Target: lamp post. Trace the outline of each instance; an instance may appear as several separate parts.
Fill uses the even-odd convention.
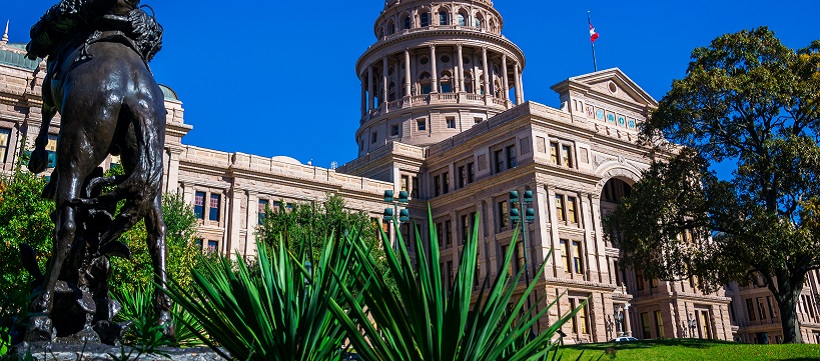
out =
[[[394,221],[398,230],[401,224],[401,223],[409,221],[409,211],[405,208],[399,209],[399,205],[405,206],[408,202],[408,191],[399,191],[398,198],[394,198],[394,190],[384,190],[384,201],[394,207],[390,208],[385,208],[383,215],[383,220],[388,223]],[[395,237],[392,241],[396,244],[394,247],[398,247]],[[398,214],[398,219],[394,218],[396,214]]]
[[[695,338],[695,331],[697,322],[692,313],[689,313],[688,318],[688,327],[690,331],[690,334],[689,332],[691,338]]]
[[[531,190],[525,190],[522,198],[519,198],[519,194],[517,190],[509,191],[509,201],[512,206],[510,208],[510,219],[515,225],[516,221],[521,226],[523,251],[525,274],[525,280],[528,286],[530,284],[529,267],[530,264],[528,254],[527,231],[527,224],[533,223],[535,220],[535,214],[534,209],[530,206],[533,201],[533,194]],[[527,305],[529,311],[531,308],[530,297],[527,297]],[[525,215],[522,220],[520,209],[525,209]]]
[[[626,312],[631,305],[628,302],[624,305],[619,305],[616,309],[615,307],[613,317],[615,324],[615,329],[617,337],[628,335],[626,330],[624,320],[625,322]]]

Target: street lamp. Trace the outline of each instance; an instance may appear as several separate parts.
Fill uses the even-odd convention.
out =
[[[402,222],[409,222],[409,211],[405,208],[399,209],[399,205],[407,205],[409,196],[407,191],[400,191],[398,197],[399,198],[394,198],[394,190],[384,190],[384,201],[394,207],[390,208],[385,208],[383,215],[383,220],[386,222],[396,221],[396,229],[400,226]],[[398,219],[394,218],[397,213],[398,215]]]
[[[694,318],[692,313],[691,312],[688,316],[688,327],[690,331],[690,338],[695,338],[695,330],[697,326],[696,325],[697,323],[695,318]]]
[[[616,333],[617,336],[623,336],[627,335],[626,326],[625,328],[624,320],[626,312],[631,305],[628,302],[624,305],[620,305],[616,308],[614,310],[613,318],[615,323]]]

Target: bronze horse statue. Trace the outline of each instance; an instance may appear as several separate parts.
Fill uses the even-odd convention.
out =
[[[36,174],[47,168],[46,145],[49,125],[57,112],[62,116],[57,142],[55,170],[44,194],[55,199],[53,253],[44,275],[41,292],[31,303],[29,311],[46,315],[31,318],[26,334],[27,341],[52,341],[55,333],[50,317],[54,306],[55,289],[65,276],[67,267],[73,264],[65,260],[78,242],[89,242],[89,229],[97,227],[95,243],[103,249],[142,219],[146,221],[148,247],[154,268],[155,280],[159,288],[167,287],[165,226],[161,211],[161,201],[166,112],[163,93],[148,66],[148,62],[160,48],[162,28],[138,6],[139,0],[63,0],[48,11],[31,30],[32,39],[27,48],[30,58],[47,58],[48,72],[42,85],[43,107],[42,126],[29,162],[29,169]],[[96,170],[109,155],[120,155],[125,175],[104,179]],[[170,321],[171,299],[159,289],[155,292],[154,307],[161,325]],[[83,224],[92,214],[113,208],[121,200],[125,201],[118,214],[102,224]],[[101,185],[113,185],[113,190],[103,194],[93,190]],[[171,326],[164,331],[172,335]]]

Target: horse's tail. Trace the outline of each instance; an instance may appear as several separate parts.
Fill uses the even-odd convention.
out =
[[[122,233],[134,226],[139,220],[145,217],[155,204],[156,197],[162,192],[163,160],[162,156],[164,144],[163,134],[164,120],[160,114],[148,114],[151,110],[141,107],[133,107],[124,104],[125,111],[131,113],[121,119],[130,119],[131,123],[122,125],[131,125],[134,132],[138,157],[137,161],[133,168],[127,172],[121,183],[105,196],[120,200],[125,198],[126,202],[102,236],[100,244],[104,244],[119,237]]]

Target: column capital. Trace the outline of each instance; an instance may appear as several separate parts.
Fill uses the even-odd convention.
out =
[[[463,44],[459,43],[457,44],[456,45],[457,49],[461,50],[463,48]]]

